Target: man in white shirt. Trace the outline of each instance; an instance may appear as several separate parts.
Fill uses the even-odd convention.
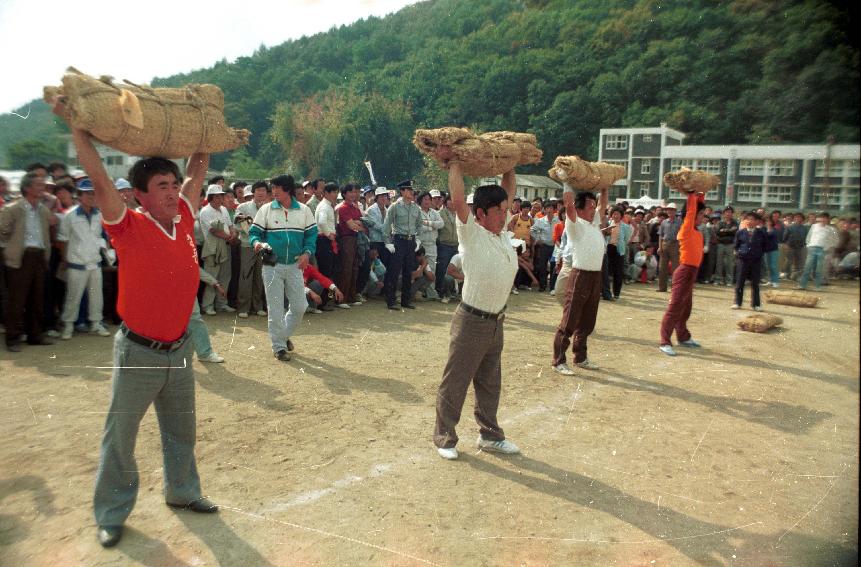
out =
[[[201,256],[204,261],[204,269],[215,278],[226,289],[229,284],[231,273],[230,245],[235,242],[237,235],[229,214],[223,203],[224,189],[219,185],[213,184],[208,187],[206,195],[209,203],[201,209],[199,219],[200,226],[204,236],[204,242]],[[202,310],[208,315],[215,315],[217,311],[234,312],[235,310],[227,305],[227,299],[217,295],[213,286],[207,286],[204,291],[202,302]]]
[[[830,224],[830,215],[826,212],[821,212],[816,215],[816,223],[811,225],[806,238],[807,254],[803,272],[799,280],[799,289],[806,289],[810,277],[815,273],[815,284],[816,290],[821,290],[825,276],[826,266],[826,257],[830,250],[836,246],[838,238],[837,232]]]
[[[67,340],[71,338],[74,330],[74,323],[77,318],[84,291],[88,291],[88,316],[91,332],[106,337],[111,335],[102,324],[103,298],[101,262],[101,249],[108,247],[102,235],[102,217],[95,205],[94,187],[88,178],[80,182],[78,186],[79,204],[68,211],[61,221],[57,237],[65,263],[67,277],[66,281],[67,289],[61,318],[64,325],[61,338]]]
[[[247,318],[250,313],[255,313],[259,316],[267,316],[264,307],[264,291],[262,277],[262,262],[260,256],[254,253],[249,240],[249,229],[257,212],[267,201],[267,195],[270,191],[268,184],[264,181],[257,181],[246,191],[251,193],[252,199],[237,206],[234,223],[240,237],[240,268],[237,299],[238,317]]]
[[[571,343],[575,365],[587,369],[597,369],[596,365],[587,359],[587,339],[594,329],[602,287],[602,265],[605,249],[605,241],[601,231],[601,226],[608,199],[606,187],[601,191],[599,199],[593,192],[579,192],[575,198],[572,189],[565,183],[563,197],[566,213],[565,231],[571,251],[571,269],[568,279],[562,318],[554,339],[552,365],[554,370],[564,375],[573,375],[574,371],[566,364],[566,350]]]
[[[453,315],[448,359],[437,395],[435,425],[433,439],[441,458],[452,460],[458,458],[456,426],[460,418],[467,391],[471,382],[475,384],[475,417],[480,429],[478,449],[508,454],[519,453],[519,447],[507,440],[497,421],[497,412],[501,388],[501,355],[503,347],[503,324],[505,307],[518,267],[516,254],[506,231],[508,202],[513,199],[516,188],[514,169],[503,174],[502,185],[483,185],[475,190],[472,213],[465,199],[463,177],[460,164],[453,160],[449,166],[449,186],[457,217],[457,227],[464,277],[462,301]]]
[[[339,191],[338,184],[328,183],[323,188],[323,198],[316,207],[315,216],[318,232],[317,237],[316,256],[318,268],[323,275],[330,279],[335,277],[335,270],[337,249],[336,238],[336,229],[337,219],[334,207],[337,202]]]

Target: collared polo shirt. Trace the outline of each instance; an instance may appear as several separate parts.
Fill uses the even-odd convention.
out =
[[[56,240],[67,243],[66,257],[69,267],[73,268],[90,270],[98,268],[101,260],[100,250],[105,244],[102,234],[102,219],[100,211],[96,208],[92,208],[90,214],[86,213],[82,207],[79,205],[74,207],[62,218]]]
[[[199,283],[199,267],[193,232],[194,216],[190,202],[181,194],[178,205],[179,214],[175,217],[172,231],[168,232],[143,209],[134,210],[124,209],[119,220],[112,222],[104,221],[104,225],[119,258],[119,288],[117,310],[130,330],[138,334],[155,340],[169,342],[181,338],[188,324]]]
[[[600,229],[600,217],[596,211],[591,223],[578,216],[575,223],[566,217],[565,231],[568,237],[568,244],[571,250],[571,260],[572,268],[585,271],[601,271],[605,249],[605,240]]]
[[[327,235],[336,232],[336,214],[334,209],[331,204],[327,199],[322,199],[316,208],[315,219],[319,233]]]
[[[463,302],[472,307],[490,313],[500,313],[506,305],[518,268],[517,256],[507,231],[503,231],[498,235],[492,233],[476,222],[474,215],[470,213],[465,224],[457,218],[457,229],[464,281],[462,295]]]

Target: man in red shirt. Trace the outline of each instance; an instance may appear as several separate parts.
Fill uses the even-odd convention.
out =
[[[337,243],[341,261],[341,271],[338,277],[338,287],[342,290],[344,297],[343,305],[350,304],[356,306],[363,305],[356,297],[357,290],[356,286],[360,261],[358,255],[357,232],[367,230],[361,221],[362,213],[357,204],[359,196],[359,186],[349,183],[342,188],[343,202],[335,208],[337,221],[336,229]]]
[[[105,227],[120,260],[118,311],[125,322],[115,336],[111,402],[107,415],[95,488],[94,507],[99,542],[105,547],[116,545],[122,536],[123,525],[136,501],[139,479],[134,450],[139,424],[151,403],[155,405],[161,434],[164,457],[164,497],[169,506],[204,513],[217,512],[217,506],[202,496],[194,455],[196,435],[192,346],[186,330],[199,284],[199,270],[193,230],[194,218],[209,160],[208,154],[194,154],[189,160],[185,179],[180,189],[180,173],[175,163],[163,158],[141,159],[131,167],[129,178],[141,210],[130,210],[106,172],[87,131],[71,129],[80,162],[93,183],[97,205],[102,213]],[[62,117],[62,102],[55,109]]]

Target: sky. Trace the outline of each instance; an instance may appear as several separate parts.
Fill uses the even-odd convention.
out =
[[[118,80],[127,79],[136,83],[149,83],[152,79],[211,66],[223,58],[233,62],[237,57],[250,55],[262,44],[268,47],[372,16],[382,16],[395,12],[417,0],[210,0],[145,0],[137,2],[118,2],[114,0],[80,0],[73,2],[54,0],[0,0],[0,113],[8,113],[41,96],[44,85],[59,85],[65,69],[71,66],[93,76],[109,75]],[[143,22],[153,15],[154,23],[148,29]]]

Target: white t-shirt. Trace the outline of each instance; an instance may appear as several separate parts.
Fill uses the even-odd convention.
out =
[[[578,216],[575,223],[566,217],[565,230],[572,253],[572,268],[585,271],[601,271],[605,247],[605,241],[600,229],[600,215],[596,212],[591,223]]]
[[[508,233],[504,230],[499,236],[489,232],[476,222],[473,215],[469,214],[467,222],[463,224],[458,217],[456,225],[464,279],[462,294],[462,301],[471,307],[490,313],[499,313],[506,305],[518,267],[517,257]]]
[[[227,208],[223,206],[216,210],[210,203],[201,209],[199,217],[199,221],[201,229],[204,235],[204,239],[217,238],[210,231],[214,223],[221,221],[223,232],[228,232],[232,224]]]

